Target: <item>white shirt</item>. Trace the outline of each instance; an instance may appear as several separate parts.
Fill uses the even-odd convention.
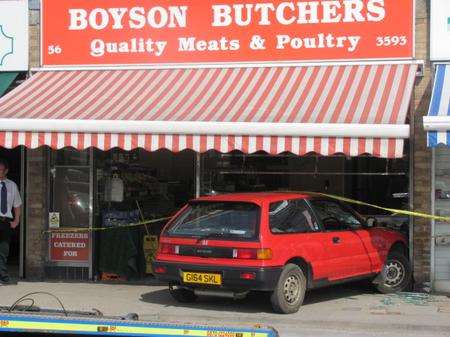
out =
[[[22,205],[22,201],[17,185],[12,181],[8,179],[4,179],[6,180],[0,180],[0,206],[1,204],[1,194],[2,182],[4,182],[7,190],[7,211],[6,213],[2,213],[0,207],[0,216],[7,217],[12,219],[13,218],[12,211],[13,206],[14,208],[18,207]]]

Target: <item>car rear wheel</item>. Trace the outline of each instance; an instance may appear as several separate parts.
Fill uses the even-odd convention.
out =
[[[298,311],[304,299],[306,290],[306,278],[301,268],[294,264],[287,264],[283,269],[278,281],[276,288],[271,295],[271,301],[273,310],[278,313],[287,314],[294,313]]]
[[[194,291],[174,285],[169,285],[169,291],[172,297],[177,301],[181,303],[191,303],[196,301],[197,297],[194,292]]]
[[[377,285],[377,290],[384,294],[399,292],[403,291],[407,289],[411,281],[411,267],[408,259],[402,253],[396,252],[392,252],[387,258],[382,271],[380,275],[380,281]]]

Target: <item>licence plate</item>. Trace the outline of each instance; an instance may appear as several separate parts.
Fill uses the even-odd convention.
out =
[[[222,275],[220,274],[203,273],[191,272],[183,272],[183,282],[188,283],[206,284],[213,285],[221,285],[222,283]]]

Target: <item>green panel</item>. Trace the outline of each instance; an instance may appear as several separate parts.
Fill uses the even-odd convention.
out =
[[[16,77],[17,77],[18,73],[19,72],[2,72],[4,73],[0,73],[0,97],[2,96],[9,87]]]

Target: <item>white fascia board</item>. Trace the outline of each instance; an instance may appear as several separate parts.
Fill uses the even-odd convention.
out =
[[[425,131],[446,131],[450,130],[450,116],[424,116],[423,118],[423,122]]]
[[[183,134],[216,135],[254,136],[331,137],[376,138],[409,138],[409,125],[401,124],[343,124],[321,123],[266,123],[232,122],[204,122],[182,121],[134,121],[128,120],[124,121],[112,120],[68,120],[46,119],[0,119],[0,131],[55,132],[101,133],[152,134]]]
[[[293,62],[288,61],[274,62],[263,62],[259,63],[249,62],[209,63],[200,63],[160,64],[149,64],[127,65],[96,65],[90,66],[86,65],[74,66],[51,66],[31,68],[31,72],[38,72],[45,71],[49,72],[54,71],[66,71],[105,70],[109,71],[114,70],[143,70],[166,69],[198,69],[221,68],[249,68],[272,67],[301,67],[324,66],[349,66],[372,65],[391,65],[400,64],[411,65],[415,64],[423,67],[425,60],[404,59],[377,60],[373,59],[371,60],[334,61],[314,62]]]

